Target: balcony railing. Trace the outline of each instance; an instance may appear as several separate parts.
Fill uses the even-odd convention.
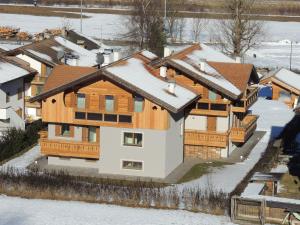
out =
[[[47,77],[43,77],[39,75],[36,75],[32,81],[32,84],[44,84],[46,81]]]
[[[250,87],[252,88],[248,88],[247,92],[248,92],[247,96],[242,98],[240,102],[235,104],[236,105],[232,106],[232,111],[235,112],[239,112],[244,113],[257,101],[258,95],[258,87]]]
[[[242,122],[242,123],[241,127],[233,127],[231,130],[230,135],[230,139],[234,142],[238,143],[242,143],[246,142],[249,137],[253,134],[256,129],[258,116],[254,115],[247,115]]]
[[[55,140],[51,140],[47,139],[47,132],[40,132],[40,141],[41,153],[45,155],[52,156],[73,157],[79,158],[94,159],[99,159],[100,157],[100,147],[99,143],[78,142],[72,141]]]
[[[222,133],[207,131],[185,130],[185,145],[198,145],[205,146],[218,147],[225,148],[228,144],[228,133]]]
[[[190,114],[199,115],[203,115],[222,116],[228,116],[229,114],[229,104],[230,104],[228,100],[224,100],[222,99],[218,100],[200,99],[195,105]]]

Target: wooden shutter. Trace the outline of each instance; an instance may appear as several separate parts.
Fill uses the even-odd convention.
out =
[[[216,126],[217,118],[213,116],[208,116],[207,119],[207,130],[210,131],[216,131]]]
[[[55,125],[55,136],[61,136],[61,125]]]
[[[90,107],[90,95],[86,94],[85,95],[85,109],[87,109],[87,111]]]
[[[84,142],[88,142],[88,128],[87,127],[83,127],[82,130],[82,141]]]
[[[134,102],[132,97],[128,97],[128,112],[133,112],[134,110]]]
[[[75,127],[74,126],[70,126],[70,137],[74,137],[74,129]]]
[[[99,97],[99,109],[101,110],[105,110],[105,96],[101,95]]]
[[[100,141],[100,129],[98,126],[96,129],[96,142],[99,143]]]
[[[118,96],[113,96],[114,98],[114,111],[117,112],[118,110]]]
[[[68,94],[70,95],[70,107],[76,107],[77,103],[77,98],[76,94],[72,92],[73,93]]]

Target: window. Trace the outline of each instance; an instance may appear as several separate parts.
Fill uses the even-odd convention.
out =
[[[117,115],[111,114],[105,114],[104,117],[104,121],[109,122],[117,122]]]
[[[105,110],[108,112],[113,112],[114,110],[114,96],[108,95],[106,96],[105,97]]]
[[[123,143],[124,146],[133,146],[142,147],[142,135],[143,137],[142,133],[136,133],[124,132]]]
[[[136,96],[134,99],[134,112],[141,112],[143,111],[143,107],[144,99],[145,98],[141,97]]]
[[[217,94],[214,92],[210,90],[209,91],[209,99],[212,100],[216,100],[217,98]]]
[[[87,119],[90,120],[98,121],[102,121],[102,114],[96,113],[88,113],[87,115]]]
[[[18,100],[22,99],[23,95],[22,91],[23,93],[23,90],[20,86],[20,89],[19,87],[17,91],[18,93]]]
[[[70,125],[66,124],[63,124],[61,127],[61,136],[64,136],[69,137],[70,135]]]
[[[10,93],[8,92],[6,92],[6,103],[9,103],[10,101]]]
[[[143,170],[143,162],[137,161],[131,161],[123,160],[122,163],[122,169],[140,170]]]
[[[202,109],[206,110],[209,109],[209,104],[207,103],[198,103],[197,106],[198,109]]]
[[[227,108],[226,104],[211,104],[211,110],[222,111],[226,111],[227,109]]]
[[[75,112],[75,119],[86,119],[86,113],[82,112]]]
[[[39,95],[41,92],[42,94],[43,86],[38,85],[37,87],[36,85],[36,95]]]
[[[122,123],[131,123],[132,121],[132,117],[128,115],[119,115],[119,122]]]
[[[91,142],[96,142],[97,140],[97,130],[96,132],[97,128],[95,127],[89,127],[88,130],[88,141]]]
[[[79,93],[77,95],[77,108],[81,109],[85,109],[86,105],[86,103],[85,94]]]
[[[52,68],[48,66],[46,66],[46,75],[47,77],[51,74],[52,70]]]

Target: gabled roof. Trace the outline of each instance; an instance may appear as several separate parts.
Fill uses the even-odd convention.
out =
[[[290,87],[296,89],[299,93],[300,91],[300,74],[298,74],[284,68],[283,68],[278,71],[272,76],[272,81],[277,80],[285,84]]]
[[[250,78],[256,83],[260,81],[253,65],[236,63],[233,59],[205,45],[196,44],[189,47],[168,57],[163,60],[164,64],[170,65],[199,81],[219,91],[230,98],[235,100],[241,97],[248,85]]]
[[[81,33],[77,32],[74,30],[68,30],[67,29],[65,38],[74,43],[77,44],[77,41],[82,40],[80,41],[84,41],[84,46],[85,44],[86,49],[90,50],[99,49],[100,47],[100,46],[97,41],[89,37],[88,36]]]
[[[19,62],[18,61],[8,57],[0,56],[0,84],[3,84],[10,81],[21,78],[26,76],[35,74],[37,72],[24,64],[23,65]]]
[[[107,78],[118,85],[142,96],[174,113],[178,112],[182,110],[193,101],[198,98],[196,93],[179,85],[176,85],[174,94],[170,93],[168,90],[169,81],[156,77],[151,68],[146,65],[147,60],[141,53],[137,53],[132,56],[118,61],[107,66],[99,70],[92,71],[93,68],[82,68],[66,66],[59,66],[55,69],[53,71],[46,82],[44,91],[38,96],[31,99],[31,101],[35,101],[44,99],[61,92],[73,87],[79,85],[83,82],[91,81],[102,76]],[[63,79],[67,73],[71,73],[67,77],[71,79],[64,82]],[[72,74],[76,74],[74,80]]]
[[[47,39],[40,41],[27,45],[21,47],[8,52],[7,51],[7,55],[16,55],[21,53],[33,58],[48,65],[54,66],[57,65],[62,64],[62,58],[59,58],[59,52],[69,53],[77,57],[78,57],[78,66],[93,66],[97,65],[96,58],[96,54],[77,45],[61,37],[52,37],[54,38]]]

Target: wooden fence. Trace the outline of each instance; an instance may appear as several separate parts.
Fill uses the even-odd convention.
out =
[[[295,204],[286,202],[277,201],[273,201],[262,199],[246,198],[237,196],[233,196],[231,200],[231,218],[233,222],[239,222],[237,223],[248,222],[255,223],[264,225],[266,223],[282,224],[283,220],[287,215],[289,211],[296,212],[300,212],[300,205]],[[292,225],[300,225],[300,221],[294,219]]]

